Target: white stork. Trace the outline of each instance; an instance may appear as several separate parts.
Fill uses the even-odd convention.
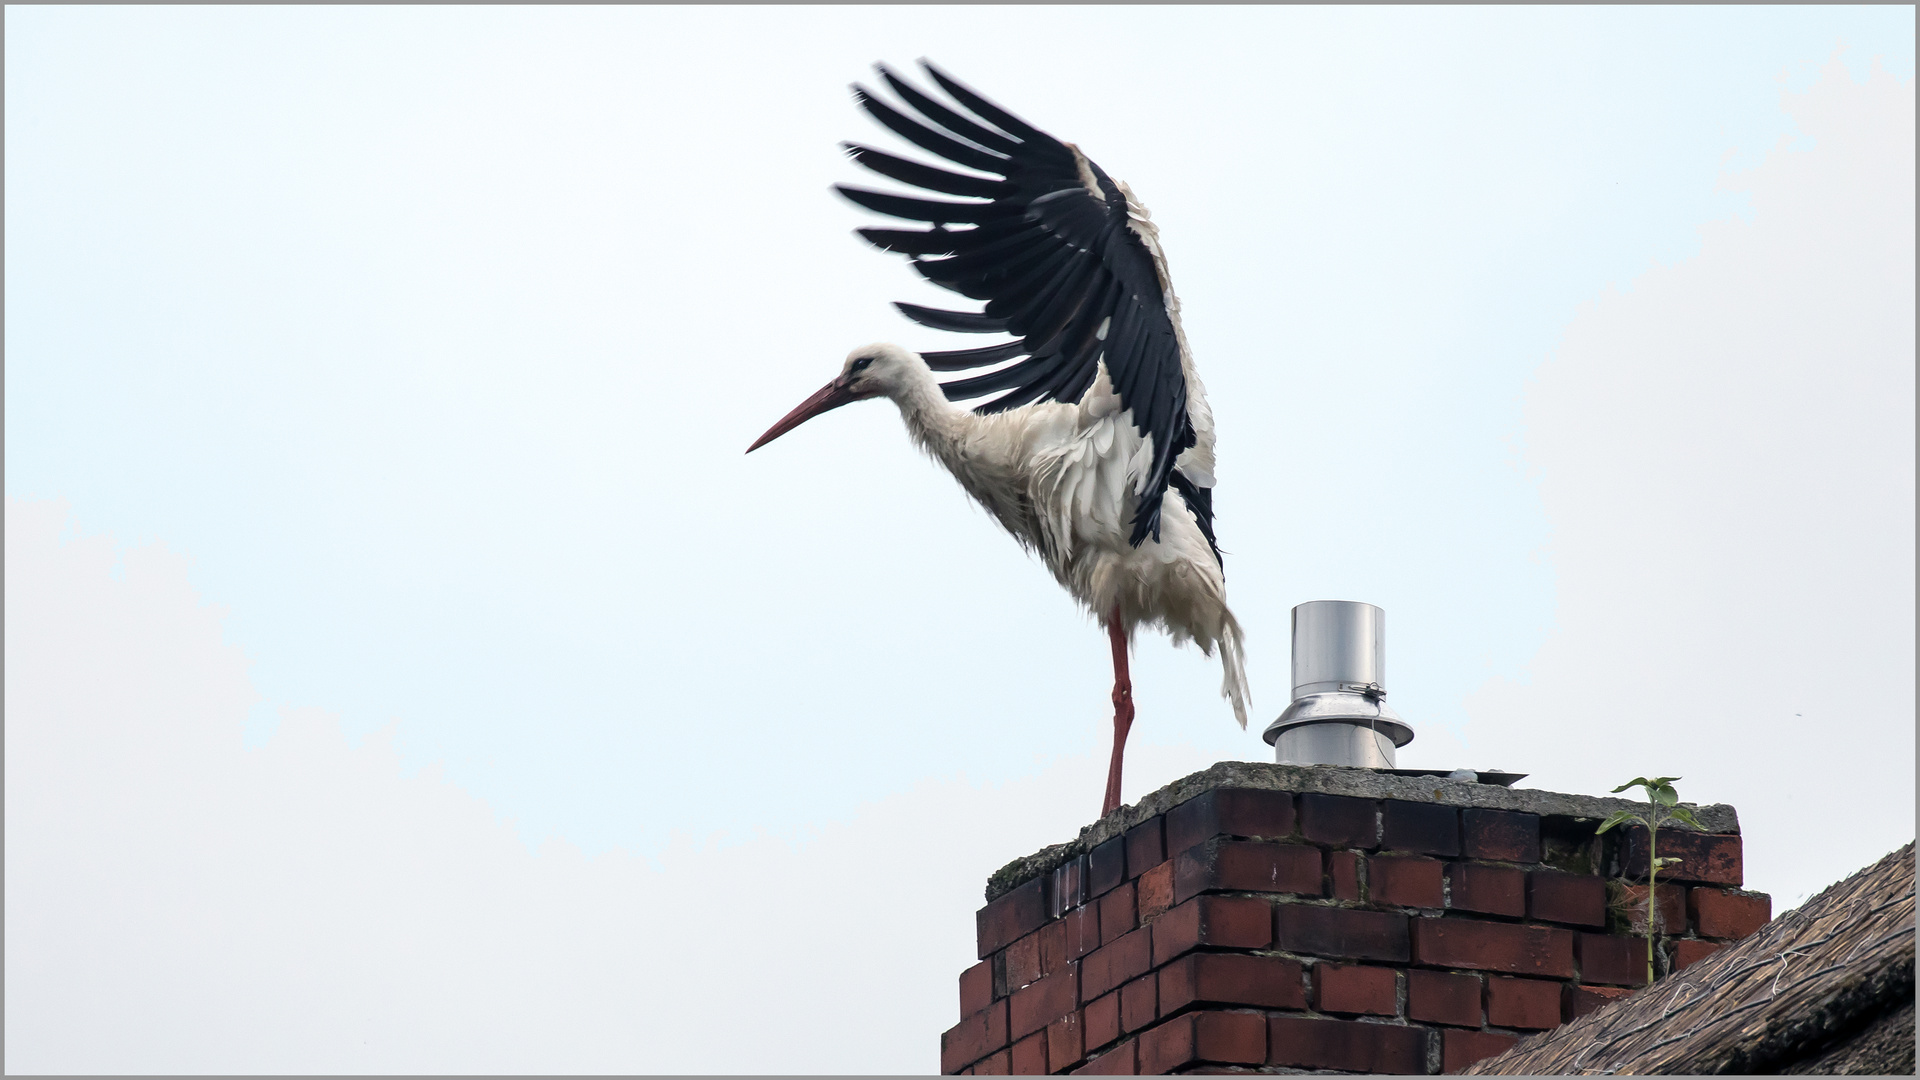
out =
[[[755,440],[749,453],[816,416],[854,401],[885,395],[898,405],[910,436],[1027,549],[1037,552],[1053,575],[1107,629],[1114,663],[1114,740],[1102,815],[1119,807],[1124,746],[1134,715],[1127,658],[1133,633],[1142,623],[1164,628],[1178,645],[1193,640],[1207,656],[1220,650],[1226,697],[1243,729],[1248,705],[1241,628],[1226,604],[1222,563],[1212,526],[1214,425],[1181,325],[1156,229],[1145,207],[1073,145],[1039,131],[922,60],[930,77],[973,116],[963,115],[880,66],[879,75],[925,122],[891,107],[857,84],[854,97],[876,120],[910,142],[974,173],[930,167],[862,145],[842,144],[854,160],[883,176],[967,201],[928,200],[842,186],[835,189],[863,208],[932,225],[931,230],[859,229],[859,235],[883,250],[903,253],[927,280],[986,304],[979,314],[895,304],[913,322],[944,331],[1012,334],[1015,340],[968,350],[917,353],[889,343],[850,352],[839,375]],[[987,373],[942,383],[933,374],[1017,361]],[[950,403],[1003,391],[970,410]]]

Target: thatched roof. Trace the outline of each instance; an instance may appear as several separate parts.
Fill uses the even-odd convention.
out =
[[[1472,1074],[1500,1075],[1773,1073],[1787,1071],[1914,1072],[1915,861],[1912,842],[1763,927],[1760,931],[1637,994],[1556,1029],[1524,1040],[1508,1051],[1462,1071]]]

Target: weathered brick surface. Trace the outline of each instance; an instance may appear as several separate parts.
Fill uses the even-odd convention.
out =
[[[1126,984],[1120,991],[1121,1003],[1121,1025],[1123,1032],[1131,1034],[1153,1023],[1157,1016],[1157,977],[1149,973]]]
[[[1204,895],[1193,898],[1169,910],[1151,924],[1153,964],[1163,965],[1183,954],[1201,947],[1262,949],[1271,943],[1273,915],[1270,903],[1256,898]]]
[[[1323,1012],[1395,1016],[1398,1011],[1398,972],[1392,968],[1372,966],[1346,966],[1322,963],[1313,968],[1313,992],[1314,1009]]]
[[[1099,930],[1098,907],[1095,903],[1070,910],[1061,921],[1063,941],[1068,959],[1078,959],[1099,947],[1101,943]]]
[[[993,1001],[992,965],[990,961],[982,961],[965,970],[960,976],[959,983],[960,1015],[965,1017],[984,1009]]]
[[[1659,875],[1661,880],[1668,880],[1734,886],[1743,884],[1743,859],[1741,838],[1737,835],[1709,834],[1677,829],[1662,829],[1659,834],[1659,856],[1680,858],[1680,863],[1661,868]],[[1620,858],[1622,871],[1630,878],[1644,881],[1648,866],[1645,828],[1633,825],[1621,845]]]
[[[984,959],[1023,936],[1037,929],[1047,921],[1048,915],[1043,878],[1036,878],[1017,887],[981,908],[976,914],[978,958]]]
[[[1594,876],[1543,870],[1528,874],[1528,916],[1534,920],[1585,926],[1604,926],[1606,917],[1606,888],[1604,879]]]
[[[942,1073],[955,1073],[962,1068],[1009,1044],[1008,1025],[1008,1003],[1003,1000],[994,1002],[989,1008],[969,1016],[943,1034],[941,1040]]]
[[[1399,800],[1388,800],[1382,803],[1382,848],[1388,850],[1442,856],[1458,856],[1461,851],[1459,810],[1444,805],[1415,803]]]
[[[1408,1016],[1411,1020],[1478,1028],[1484,1023],[1483,986],[1481,976],[1416,969],[1406,971]]]
[[[972,1071],[976,1075],[1011,1075],[1010,1050],[1000,1050],[979,1062],[974,1066]]]
[[[1540,820],[1539,815],[1469,807],[1462,812],[1464,838],[1463,851],[1468,858],[1525,863],[1539,862],[1540,857]]]
[[[1088,857],[1088,869],[1087,892],[1089,898],[1101,897],[1128,879],[1124,839],[1117,837],[1093,848]]]
[[[1330,1069],[1379,1074],[1425,1074],[1428,1031],[1423,1028],[1297,1016],[1273,1016],[1269,1021],[1267,1060],[1269,1064],[1314,1069]]]
[[[1159,970],[1159,1013],[1169,1016],[1193,1004],[1302,1009],[1306,1007],[1301,964],[1288,958],[1234,953],[1192,953]]]
[[[1004,958],[1006,985],[1010,991],[1017,990],[1041,978],[1040,936],[1037,931],[1017,940],[1007,947]]]
[[[1123,835],[1128,876],[1136,877],[1152,867],[1168,859],[1174,853],[1166,850],[1164,843],[1164,816],[1156,816],[1129,830]]]
[[[1572,1020],[1601,1008],[1615,1000],[1632,995],[1633,991],[1625,988],[1572,984],[1564,986],[1563,999],[1563,1022]]]
[[[1373,903],[1400,906],[1438,909],[1444,906],[1443,863],[1435,859],[1419,856],[1374,856],[1367,860],[1368,897]]]
[[[1725,947],[1725,943],[1687,939],[1671,941],[1673,970],[1678,971],[1702,960]]]
[[[1443,1035],[1442,1072],[1455,1072],[1483,1059],[1504,1052],[1519,1040],[1513,1036],[1487,1032],[1446,1029]]]
[[[1042,1030],[1014,1043],[1010,1055],[1010,1075],[1046,1075],[1049,1071],[1046,1032]]]
[[[1578,933],[1576,937],[1581,980],[1585,982],[1632,986],[1645,985],[1647,972],[1647,944],[1645,939],[1586,933]]]
[[[1178,904],[1199,893],[1211,891],[1274,892],[1319,896],[1323,882],[1320,849],[1306,845],[1263,841],[1214,840],[1181,853],[1174,859],[1174,901]]]
[[[1078,1064],[1084,1057],[1084,1036],[1083,1013],[1076,1011],[1051,1023],[1046,1030],[1046,1042],[1048,1054],[1048,1073],[1063,1073]]]
[[[1342,900],[1356,901],[1360,899],[1359,869],[1361,859],[1355,852],[1335,851],[1327,854],[1327,895]]]
[[[1089,1001],[1082,1011],[1085,1052],[1089,1054],[1097,1052],[1121,1037],[1120,994],[1116,991]]]
[[[1143,924],[1150,922],[1173,905],[1173,862],[1167,861],[1147,871],[1135,882],[1137,914],[1139,922]]]
[[[1374,848],[1378,842],[1378,810],[1375,801],[1344,796],[1317,794],[1301,794],[1298,815],[1302,833],[1307,840],[1333,848]]]
[[[1216,835],[1233,837],[1278,839],[1290,837],[1294,830],[1295,818],[1292,793],[1271,790],[1226,788],[1210,791],[1175,807],[1165,815],[1165,840],[1169,854],[1178,854]]]
[[[1301,904],[1281,904],[1276,907],[1276,946],[1290,952],[1328,958],[1406,962],[1409,958],[1408,917],[1402,914],[1333,908]]]
[[[1139,1039],[1139,1072],[1144,1075],[1161,1075],[1195,1064],[1260,1065],[1266,1058],[1267,1025],[1265,1017],[1257,1013],[1204,1011],[1184,1015],[1165,1022],[1146,1032]]]
[[[1455,910],[1519,918],[1526,915],[1526,872],[1515,868],[1475,863],[1455,863],[1448,866],[1449,907]]]
[[[1549,927],[1501,923],[1447,917],[1412,919],[1412,941],[1414,961],[1423,965],[1566,978],[1574,976],[1573,931]]]
[[[1151,928],[1140,928],[1122,936],[1085,957],[1080,963],[1079,970],[1082,1000],[1089,1001],[1118,987],[1151,969]]]
[[[1077,1074],[1100,1075],[1132,1075],[1136,1074],[1135,1063],[1135,1041],[1131,1038],[1100,1055],[1074,1071]]]
[[[1074,1012],[1080,1003],[1076,965],[1070,965],[1066,970],[1053,974],[1017,991],[1011,996],[1009,1021],[1011,1038],[1018,1040],[1043,1028],[1053,1021]]]
[[[1709,888],[1695,887],[1688,892],[1688,905],[1695,929],[1704,938],[1736,939],[1751,935],[1771,919],[1771,898],[1763,894],[1741,893]]]
[[[1085,903],[1089,896],[1088,887],[1089,861],[1087,856],[1079,856],[1057,867],[1053,873],[1049,899],[1051,917],[1057,918],[1067,910]]]
[[[1530,1030],[1542,1030],[1556,1026],[1561,1022],[1561,1000],[1563,983],[1558,981],[1494,976],[1487,981],[1487,1018],[1490,1026]]]
[[[1076,957],[1069,955],[1067,936],[1067,924],[1061,919],[1048,924],[1032,936],[1038,941],[1040,956],[1040,975],[1045,976],[1061,970]]]
[[[1135,882],[1129,881],[1106,893],[1098,900],[1101,938],[1103,944],[1113,941],[1130,931],[1137,925],[1135,907]]]

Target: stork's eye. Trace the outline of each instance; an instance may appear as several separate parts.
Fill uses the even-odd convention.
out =
[[[867,368],[872,362],[872,357],[860,357],[853,362],[852,367],[853,371],[858,372]]]

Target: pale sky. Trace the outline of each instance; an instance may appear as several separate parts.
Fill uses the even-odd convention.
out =
[[[909,445],[884,403],[836,411],[749,458],[743,447],[869,340],[952,348],[887,307],[936,294],[847,234],[868,219],[826,191],[858,176],[837,141],[888,142],[848,101],[845,84],[925,54],[1125,179],[1156,214],[1221,434],[1217,507],[1231,603],[1248,629],[1255,721],[1243,734],[1218,696],[1215,664],[1142,635],[1128,800],[1219,759],[1269,759],[1257,731],[1287,703],[1288,609],[1310,598],[1364,599],[1387,609],[1391,698],[1418,733],[1402,764],[1528,771],[1527,785],[1593,794],[1641,773],[1681,774],[1683,795],[1740,809],[1749,881],[1784,908],[1913,837],[1913,25],[1911,9],[1127,9],[1024,9],[1018,33],[1083,43],[1084,67],[1038,66],[991,9],[7,9],[7,1068],[11,1071],[494,1070],[932,1071],[987,872],[1092,819],[1109,735],[1105,640],[1048,578]],[[782,1003],[739,1025],[743,991]]]

